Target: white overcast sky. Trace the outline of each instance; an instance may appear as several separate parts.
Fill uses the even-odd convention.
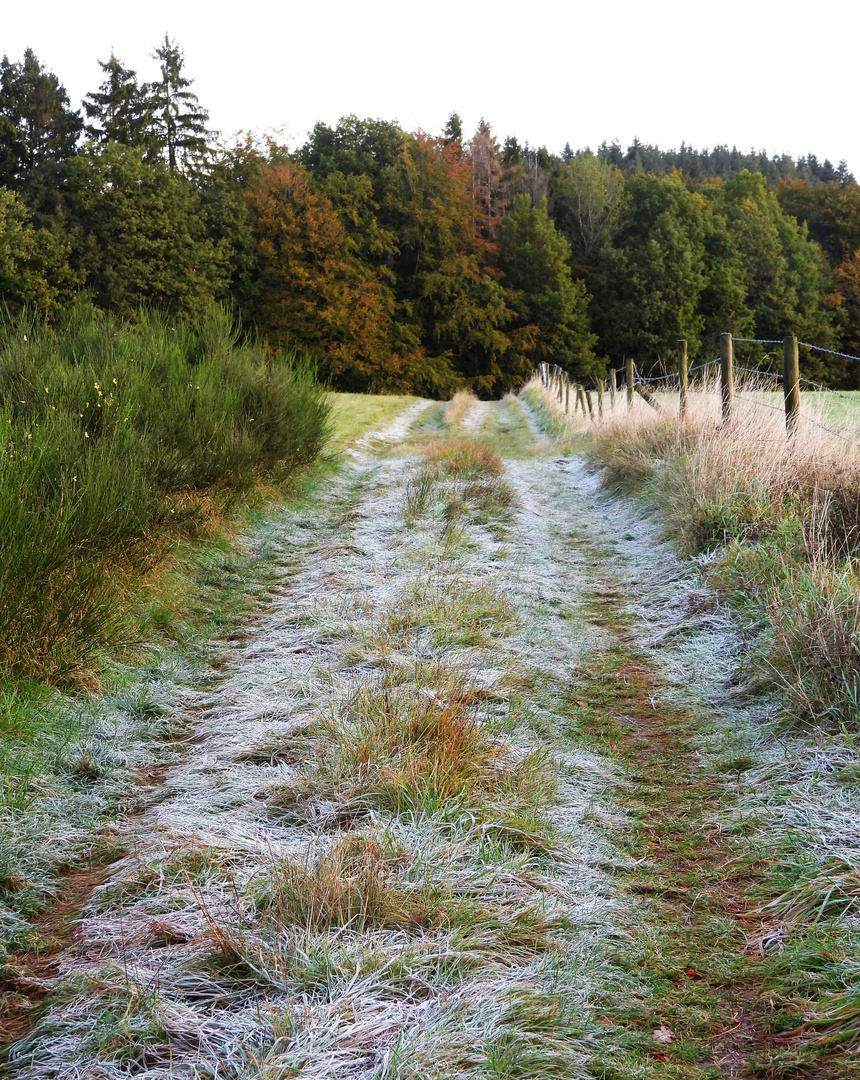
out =
[[[235,2],[63,0],[0,0],[0,51],[17,60],[28,45],[65,85],[75,106],[101,81],[97,60],[106,60],[112,50],[144,80],[156,74],[151,52],[167,30],[185,52],[187,73],[214,126],[228,137],[239,130],[278,130],[295,146],[318,119],[333,124],[345,113],[396,120],[405,128],[439,132],[453,109],[461,113],[468,134],[484,115],[501,140],[508,134],[559,153],[567,140],[576,148],[618,138],[625,147],[635,137],[671,149],[684,141],[698,148],[724,143],[798,156],[810,152],[837,163],[842,157],[860,177],[860,127],[857,82],[860,0],[794,4],[745,0],[594,0],[550,4],[449,0],[417,4],[408,0]]]

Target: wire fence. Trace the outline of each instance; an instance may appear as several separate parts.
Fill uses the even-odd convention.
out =
[[[732,402],[736,398],[748,405],[774,412],[785,412],[788,432],[793,433],[800,418],[800,387],[844,401],[854,408],[860,407],[860,395],[850,395],[799,375],[798,349],[802,348],[860,364],[860,357],[796,339],[791,335],[783,339],[738,338],[722,334],[724,344],[722,356],[687,368],[686,360],[686,342],[682,340],[681,361],[677,372],[644,376],[633,361],[626,361],[626,378],[621,388],[616,386],[616,371],[611,372],[610,407],[614,409],[616,394],[624,390],[630,403],[635,390],[652,408],[662,411],[666,394],[680,394],[680,417],[684,418],[689,376],[720,365],[720,386],[724,421],[731,419]],[[594,418],[590,389],[574,384],[560,368],[543,364],[535,371],[546,387],[553,386],[568,413],[572,399],[574,414],[580,406],[584,415]],[[733,347],[735,343],[768,346],[783,345],[782,372],[734,364]],[[784,390],[784,404],[775,404],[734,390],[734,372],[751,377],[738,388],[745,391],[756,388],[752,380],[760,379]],[[853,438],[813,417],[805,410],[801,416],[804,422],[858,448],[857,435]],[[598,416],[602,418],[605,384],[596,385],[598,393]],[[775,357],[773,351],[763,358]]]
[[[798,345],[814,351],[830,355],[860,363],[860,357],[819,346],[803,342],[798,341]]]

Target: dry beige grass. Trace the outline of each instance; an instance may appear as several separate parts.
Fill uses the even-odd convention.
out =
[[[764,681],[776,679],[786,692],[791,713],[816,722],[839,723],[860,719],[860,589],[854,557],[860,545],[860,462],[854,429],[832,430],[821,397],[807,397],[796,432],[788,438],[780,396],[752,380],[738,384],[731,423],[722,422],[719,384],[712,380],[690,394],[686,422],[679,421],[677,395],[658,394],[656,410],[637,397],[631,410],[622,399],[601,422],[590,425],[585,448],[590,460],[601,467],[606,485],[641,490],[660,510],[669,532],[689,553],[709,552],[711,580],[770,628],[766,647],[760,653]],[[551,416],[558,415],[558,402],[535,384],[541,407]]]
[[[450,429],[458,428],[477,403],[478,399],[470,390],[459,390],[448,405],[445,412],[445,420]]]

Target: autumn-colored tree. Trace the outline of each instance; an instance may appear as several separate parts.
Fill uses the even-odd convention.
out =
[[[427,393],[443,396],[464,380],[481,394],[495,395],[520,381],[525,361],[516,352],[507,331],[511,318],[509,298],[490,266],[494,248],[483,236],[484,216],[472,197],[472,165],[455,144],[420,133],[406,138],[396,174],[379,209],[382,223],[398,240],[393,262],[398,320],[416,329],[426,353]]]
[[[392,349],[390,330],[391,304],[372,270],[357,257],[354,244],[330,198],[314,184],[307,170],[281,153],[276,160],[261,160],[241,193],[248,210],[257,259],[256,281],[246,296],[245,312],[272,342],[308,350],[317,357],[322,373],[341,389],[381,391],[410,385],[412,356],[406,361]]]
[[[453,134],[437,140],[423,133],[408,136],[393,125],[347,117],[334,129],[318,124],[299,156],[333,201],[364,265],[370,267],[389,302],[392,347],[399,357],[414,357],[412,370],[418,373],[415,388],[431,396],[446,396],[465,381],[481,393],[494,394],[518,382],[522,364],[505,329],[510,321],[509,299],[492,270],[493,249],[484,234],[485,219],[473,197],[471,160]]]

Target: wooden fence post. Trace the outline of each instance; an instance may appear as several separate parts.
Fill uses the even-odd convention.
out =
[[[687,407],[688,375],[687,348],[687,341],[684,339],[679,339],[679,418],[682,423],[686,421]]]
[[[783,382],[785,406],[786,427],[789,437],[795,433],[799,419],[800,407],[799,364],[798,342],[796,336],[792,334],[785,337],[783,345]]]
[[[568,376],[565,382],[565,412],[569,417],[570,411],[570,381]]]
[[[733,345],[731,333],[722,333],[721,338],[721,395],[722,417],[724,423],[730,423],[732,416],[734,391],[733,374]]]
[[[617,390],[617,378],[615,369],[611,368],[609,374],[610,410],[614,410]]]
[[[558,400],[560,404],[563,399],[563,389],[564,381],[566,377],[566,373],[562,370],[560,370],[559,380],[558,385]]]
[[[591,391],[585,388],[584,394],[588,409],[589,419],[593,421],[594,419],[594,413],[592,403],[591,395]]]
[[[586,415],[586,410],[585,399],[582,387],[578,383],[576,389],[577,400],[577,404],[579,404],[582,410],[583,416],[584,418]]]
[[[602,380],[597,380],[598,415],[601,420],[604,415],[604,388]]]
[[[634,389],[634,363],[632,359],[626,359],[626,393],[628,410],[632,409]]]

